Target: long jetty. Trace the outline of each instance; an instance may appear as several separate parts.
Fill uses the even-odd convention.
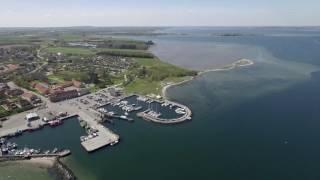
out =
[[[43,154],[36,154],[26,155],[28,156],[24,155],[4,155],[0,156],[0,159],[16,159],[20,158],[18,159],[24,158],[22,159],[29,158],[36,158],[53,157],[63,157],[67,156],[71,154],[71,151],[69,150],[68,150],[61,152],[57,153]]]

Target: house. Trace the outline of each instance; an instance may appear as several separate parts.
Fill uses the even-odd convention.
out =
[[[32,104],[28,101],[24,99],[19,99],[16,103],[17,107],[18,107],[24,110],[29,110],[33,108]]]
[[[78,91],[74,89],[75,90],[60,91],[56,91],[49,95],[49,98],[51,102],[57,102],[78,97]]]
[[[0,95],[4,95],[7,90],[9,89],[9,86],[5,83],[0,83]]]
[[[26,92],[20,96],[22,97],[22,98],[32,103],[33,104],[37,104],[42,102],[40,98],[37,96],[31,93]]]
[[[73,82],[71,81],[65,81],[64,83],[55,85],[52,86],[52,89],[56,91],[57,90],[64,90],[66,88],[73,86]]]
[[[1,106],[7,111],[11,111],[15,109],[17,109],[17,108],[16,104],[12,101],[10,100],[6,100],[6,102],[5,100]]]
[[[25,92],[23,90],[19,89],[10,89],[6,91],[6,95],[11,96],[19,96],[23,94]]]
[[[90,93],[89,89],[85,88],[80,89],[78,90],[78,94],[79,96],[83,96],[89,94],[90,94]]]
[[[34,88],[40,93],[44,95],[48,95],[50,93],[50,89],[48,84],[44,83],[36,83],[33,85],[33,89]]]
[[[80,88],[83,87],[83,84],[79,81],[73,79],[72,82],[74,87]]]

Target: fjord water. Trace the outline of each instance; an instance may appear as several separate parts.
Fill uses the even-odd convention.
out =
[[[138,119],[133,123],[129,123],[120,121],[108,126],[116,131],[121,137],[121,142],[114,147],[108,147],[91,154],[87,153],[81,148],[79,138],[83,133],[76,120],[67,121],[62,127],[54,129],[48,129],[23,136],[16,139],[18,144],[32,147],[51,148],[55,147],[68,148],[72,150],[72,155],[65,161],[81,179],[113,179],[117,180],[138,179],[154,179],[158,180],[167,179],[227,179],[243,180],[254,179],[289,179],[293,180],[308,179],[319,179],[320,145],[320,78],[318,74],[320,62],[320,31],[314,28],[179,28],[164,31],[169,34],[157,37],[143,37],[152,39],[158,44],[153,50],[158,56],[166,61],[190,68],[203,69],[220,67],[242,58],[247,58],[252,60],[256,63],[252,66],[237,68],[232,70],[206,73],[183,85],[170,88],[168,92],[170,98],[185,104],[193,110],[194,115],[192,121],[180,125],[166,126],[154,124]],[[176,56],[184,51],[191,55],[193,51],[198,56]],[[241,33],[241,36],[220,36],[224,33]]]

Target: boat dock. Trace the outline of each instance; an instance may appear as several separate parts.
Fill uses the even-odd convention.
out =
[[[69,150],[65,150],[57,153],[39,154],[22,155],[2,155],[1,154],[0,159],[7,159],[22,158],[26,159],[31,158],[35,158],[52,157],[65,157],[71,154],[71,151]]]
[[[87,152],[92,152],[108,145],[112,145],[118,143],[119,139],[119,136],[113,132],[97,122],[96,119],[93,118],[87,114],[81,111],[78,114],[81,119],[87,122],[89,126],[97,130],[96,135],[96,136],[89,138],[80,143],[81,144]]]
[[[132,118],[128,117],[124,115],[118,116],[120,115],[113,115],[109,113],[101,112],[104,116],[110,118],[114,118],[122,120],[125,120],[129,122],[133,122],[135,120]],[[107,118],[104,118],[104,120],[107,120]]]
[[[175,124],[183,122],[189,120],[191,120],[192,114],[192,112],[188,107],[181,104],[175,102],[171,102],[167,101],[169,103],[174,106],[176,106],[180,108],[185,110],[185,112],[183,115],[183,116],[177,118],[169,119],[160,118],[159,116],[154,116],[149,113],[148,114],[149,110],[148,110],[138,113],[137,114],[138,117],[141,117],[146,120],[149,121],[162,124]]]

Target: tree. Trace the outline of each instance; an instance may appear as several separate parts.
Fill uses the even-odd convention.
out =
[[[141,79],[142,78],[146,77],[147,73],[147,70],[145,66],[142,66],[139,70],[138,75]]]
[[[98,84],[100,82],[98,76],[99,75],[92,70],[88,72],[88,77],[89,77],[88,81],[90,81],[88,83]]]
[[[112,78],[109,72],[105,71],[103,71],[103,79],[105,84],[108,85],[112,85],[113,83]]]

